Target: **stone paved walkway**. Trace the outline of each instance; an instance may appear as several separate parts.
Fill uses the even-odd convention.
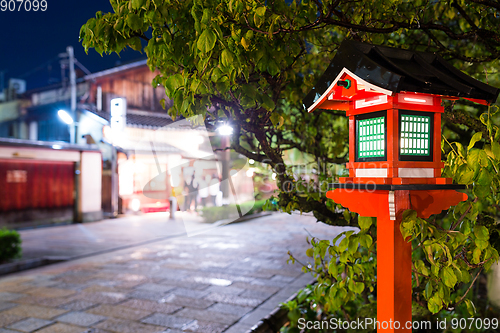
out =
[[[318,223],[311,217],[282,214],[274,214],[269,216],[216,228],[192,237],[178,237],[31,270],[0,278],[0,333],[16,332],[65,333],[99,333],[210,332],[243,333],[272,311],[277,306],[310,281],[312,277],[301,273],[299,266],[286,264],[288,250],[304,261],[308,233],[321,238],[332,238],[343,229]]]

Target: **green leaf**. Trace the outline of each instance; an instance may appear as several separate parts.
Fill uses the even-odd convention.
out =
[[[131,29],[136,31],[141,29],[143,23],[140,17],[136,14],[130,13],[127,17],[127,23],[128,25]]]
[[[417,260],[415,263],[415,267],[418,272],[426,276],[429,276],[429,272],[425,264],[422,260]]]
[[[274,110],[275,106],[275,104],[274,102],[269,95],[268,95],[264,93],[261,97],[262,97],[262,106],[268,110],[269,111],[270,111]],[[274,125],[274,122],[273,123]]]
[[[369,229],[373,222],[373,218],[371,217],[365,217],[359,216],[358,219],[358,224],[362,230],[366,230]]]
[[[458,183],[467,185],[471,183],[474,176],[474,171],[465,164],[464,164],[459,167],[459,168],[456,175]]]
[[[486,169],[481,169],[481,170],[477,179],[477,183],[478,185],[489,186],[491,183],[493,179],[493,175]]]
[[[498,161],[500,161],[500,144],[497,142],[492,142],[491,146],[493,154],[495,155],[495,159]]]
[[[471,316],[474,316],[476,313],[476,309],[472,301],[468,299],[465,300],[465,301],[467,308],[468,311]]]
[[[333,276],[333,277],[337,277],[338,273],[338,268],[337,264],[335,260],[331,260],[328,266],[328,270],[329,274]]]
[[[373,243],[373,240],[371,236],[367,234],[364,234],[359,236],[360,240],[360,244],[366,248],[369,249]]]
[[[448,288],[453,288],[457,282],[457,278],[452,268],[450,267],[443,267],[441,273],[442,271],[441,275],[446,286],[450,287]]]
[[[475,143],[481,140],[482,138],[482,132],[477,132],[479,133],[475,133],[471,139],[467,150],[469,151],[474,147]]]
[[[341,242],[340,242],[338,246],[339,252],[344,252],[347,248],[349,244],[349,239],[346,237],[344,237]]]
[[[140,51],[142,50],[142,46],[141,41],[139,37],[134,37],[128,40],[128,44],[132,49],[136,51]]]
[[[279,114],[280,113],[274,112],[273,112],[270,118],[270,119],[274,126],[278,128],[278,129],[283,126],[284,121],[284,117]]]
[[[169,76],[165,82],[165,86],[166,92],[168,97],[173,97],[173,93],[180,87],[183,86],[184,82],[184,77],[180,74],[174,74],[176,75]]]
[[[266,11],[266,7],[265,6],[261,6],[256,9],[255,14],[261,17],[265,16]]]
[[[264,19],[266,10],[266,7],[264,6],[260,6],[262,7],[257,8],[254,15],[254,22],[256,27],[258,28],[264,23]]]
[[[480,248],[475,248],[473,252],[472,263],[474,264],[478,264],[480,261],[481,252],[482,252]]]
[[[361,294],[365,288],[365,284],[362,282],[355,282],[354,286],[354,290],[352,290],[356,293]]]
[[[358,249],[359,243],[356,237],[353,237],[349,239],[348,251],[351,255],[355,253]]]
[[[146,0],[131,0],[131,4],[133,9],[138,9],[142,7],[145,1]]]
[[[248,40],[244,37],[241,38],[241,42],[242,46],[246,49],[244,50],[248,50],[250,46],[250,44]]]
[[[430,312],[435,314],[436,313],[442,308],[442,301],[437,294],[434,294],[428,301],[428,308]]]
[[[428,281],[425,287],[424,297],[428,300],[431,297],[433,289],[432,284],[432,282],[430,281]]]
[[[479,168],[480,166],[480,154],[481,150],[476,148],[474,148],[470,150],[467,157],[467,165],[468,165],[470,169],[475,170]]]
[[[207,53],[213,49],[215,45],[216,41],[216,36],[213,30],[209,28],[205,30],[204,30],[197,42],[197,48],[203,53]]]
[[[233,64],[234,58],[234,56],[232,52],[227,49],[224,49],[221,54],[220,58],[220,62],[223,67],[227,68],[232,67],[230,68],[234,68]]]
[[[474,225],[474,234],[478,240],[488,240],[489,238],[489,234],[488,229],[484,226],[480,226],[476,225],[475,227]]]
[[[267,67],[267,71],[273,76],[277,75],[280,71],[279,67],[278,66],[275,61],[276,60],[271,59],[268,63]]]

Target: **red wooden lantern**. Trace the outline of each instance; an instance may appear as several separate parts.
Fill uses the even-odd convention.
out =
[[[452,178],[441,178],[441,170],[445,164],[441,162],[441,115],[444,111],[442,100],[464,98],[483,104],[495,103],[499,90],[476,80],[462,73],[436,54],[415,52],[350,41],[345,41],[339,48],[335,57],[317,84],[304,100],[304,105],[309,112],[319,109],[334,110],[344,110],[349,118],[349,177],[340,178],[338,184],[331,184],[332,191],[327,192],[327,197],[363,216],[377,217],[377,321],[388,323],[398,321],[403,329],[406,321],[411,321],[411,302],[412,286],[411,263],[411,243],[407,243],[402,237],[399,227],[403,211],[413,208],[421,218],[427,218],[467,199],[467,194],[454,191],[465,187],[452,184]],[[398,331],[393,324],[382,331]]]

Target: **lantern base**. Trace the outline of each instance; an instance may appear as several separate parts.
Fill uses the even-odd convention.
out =
[[[421,186],[432,186],[432,188],[406,189],[407,186],[416,186],[414,185],[384,185],[389,187],[383,191],[378,185],[368,184],[350,184],[352,188],[338,188],[327,192],[326,196],[335,202],[362,216],[381,217],[395,220],[397,215],[402,214],[402,211],[398,212],[395,208],[394,204],[395,200],[395,195],[400,192],[408,191],[410,204],[409,209],[415,210],[419,218],[427,218],[434,214],[438,214],[452,206],[468,199],[467,194],[455,191],[456,187],[452,189],[446,187],[451,185],[430,185],[424,184]]]
[[[361,190],[371,191],[378,190],[394,191],[403,190],[462,190],[466,188],[466,185],[448,184],[404,184],[400,185],[390,184],[384,184],[362,183],[329,183],[329,189]]]

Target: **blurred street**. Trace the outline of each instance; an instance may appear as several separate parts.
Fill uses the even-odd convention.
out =
[[[244,333],[311,280],[311,275],[302,273],[300,265],[286,264],[289,250],[303,262],[308,262],[304,251],[309,247],[305,240],[309,233],[319,238],[330,239],[345,229],[317,223],[313,217],[278,213],[244,222],[203,230],[212,226],[198,222],[194,216],[181,215],[183,221],[169,221],[166,212],[90,223],[21,231],[26,257],[48,256],[72,257],[102,252],[98,254],[6,276],[0,280],[0,332],[40,332],[44,333],[67,332],[117,332],[121,333],[134,332],[144,333],[153,332],[209,332]],[[199,231],[196,236],[187,237],[185,228]],[[118,247],[124,248],[114,251],[103,251]],[[124,246],[143,243],[132,247]]]

